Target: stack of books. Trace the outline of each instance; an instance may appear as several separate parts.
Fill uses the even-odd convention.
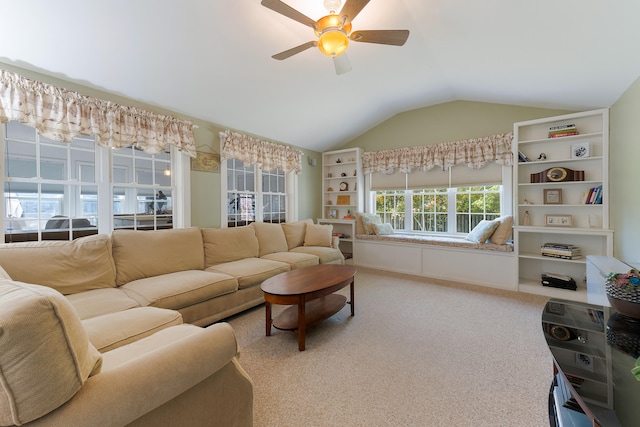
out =
[[[582,193],[582,197],[581,204],[602,204],[602,185],[596,187],[586,190]]]
[[[564,136],[578,135],[579,133],[577,129],[575,124],[570,124],[566,125],[562,125],[550,127],[549,130],[548,137],[551,138],[566,137]]]
[[[552,257],[564,259],[577,259],[582,257],[581,250],[580,248],[574,245],[558,243],[544,243],[541,247],[540,252],[542,256]]]

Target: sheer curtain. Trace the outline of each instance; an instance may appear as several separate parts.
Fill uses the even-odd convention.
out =
[[[102,146],[113,148],[127,147],[135,144],[137,148],[153,154],[165,151],[168,144],[175,145],[179,150],[194,158],[196,154],[196,146],[193,131],[194,126],[192,122],[175,118],[171,116],[153,113],[148,111],[82,95],[76,92],[26,78],[22,75],[4,70],[0,70],[0,123],[15,120],[37,129],[41,135],[58,142],[70,142],[77,135],[94,135],[96,143]]]

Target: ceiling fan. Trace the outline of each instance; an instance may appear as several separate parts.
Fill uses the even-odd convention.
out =
[[[409,35],[409,30],[364,30],[351,32],[353,20],[369,2],[369,0],[346,0],[340,12],[336,13],[341,4],[341,0],[324,0],[324,6],[328,9],[329,14],[315,21],[279,0],[262,0],[260,4],[289,18],[312,28],[319,40],[310,41],[272,56],[275,60],[283,60],[313,47],[318,47],[322,53],[333,58],[336,74],[342,74],[352,69],[345,53],[349,41],[372,43],[400,46],[404,45]]]

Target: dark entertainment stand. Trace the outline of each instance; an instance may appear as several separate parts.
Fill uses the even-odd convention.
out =
[[[631,267],[611,257],[599,256],[588,256],[587,261],[587,303],[556,299],[549,300],[543,310],[542,323],[545,338],[554,359],[554,376],[549,394],[549,417],[551,427],[577,427],[588,426],[611,427],[640,427],[640,383],[631,372],[640,353],[640,321],[620,315],[609,304],[604,293],[605,276],[611,272],[627,272]]]

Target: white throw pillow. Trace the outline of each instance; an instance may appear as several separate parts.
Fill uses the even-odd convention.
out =
[[[490,237],[500,224],[500,221],[496,220],[488,221],[490,220],[481,220],[467,236],[465,239],[471,242],[476,243],[485,243],[489,237]]]

